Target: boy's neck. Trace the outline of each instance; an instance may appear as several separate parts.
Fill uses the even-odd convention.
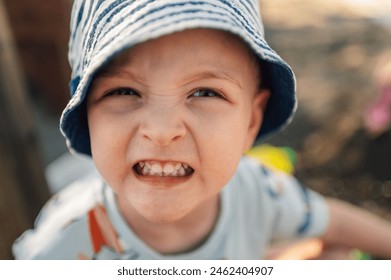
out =
[[[126,221],[136,235],[141,239],[149,246],[153,249],[162,254],[174,254],[188,252],[200,246],[208,237],[214,228],[220,213],[220,199],[218,194],[216,196],[206,201],[180,220],[172,223],[155,223],[147,220],[126,202],[118,198],[119,208]]]

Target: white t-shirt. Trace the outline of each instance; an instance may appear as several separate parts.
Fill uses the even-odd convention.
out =
[[[272,240],[298,239],[304,237],[321,235],[326,229],[328,222],[328,210],[324,199],[318,194],[302,186],[294,177],[267,169],[254,160],[243,157],[234,176],[221,192],[221,208],[218,220],[211,234],[202,245],[192,251],[181,254],[163,255],[148,246],[128,225],[121,214],[114,193],[98,176],[89,179],[76,182],[53,197],[42,210],[35,223],[35,228],[27,231],[14,242],[13,253],[16,259],[81,259],[85,258],[98,259],[260,259],[264,257],[265,251]]]

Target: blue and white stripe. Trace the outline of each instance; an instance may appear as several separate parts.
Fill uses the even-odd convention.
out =
[[[62,133],[66,137],[69,148],[77,152],[89,155],[90,151],[89,137],[85,111],[85,97],[94,74],[104,65],[121,52],[139,43],[168,34],[187,29],[198,28],[213,28],[231,32],[239,36],[252,48],[259,58],[269,62],[269,66],[272,79],[272,96],[267,107],[262,128],[259,137],[280,129],[289,123],[296,108],[295,85],[295,78],[289,66],[268,45],[264,39],[264,32],[260,14],[258,1],[254,0],[120,0],[75,0],[72,12],[71,23],[71,33],[69,45],[69,59],[72,70],[72,79],[70,85],[72,97],[61,117],[60,126]]]

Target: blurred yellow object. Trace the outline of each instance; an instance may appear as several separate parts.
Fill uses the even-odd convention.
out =
[[[289,147],[280,147],[274,146],[267,144],[263,144],[255,146],[245,153],[246,155],[256,159],[267,167],[271,169],[278,170],[291,174],[293,174],[297,160],[297,156],[295,151]]]

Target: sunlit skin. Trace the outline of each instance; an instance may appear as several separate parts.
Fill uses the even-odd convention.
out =
[[[270,93],[259,88],[259,65],[245,44],[234,35],[216,30],[197,29],[185,31],[165,36],[134,46],[116,59],[95,77],[88,95],[87,110],[92,153],[95,164],[105,180],[116,193],[122,214],[134,231],[151,247],[163,253],[183,251],[201,242],[212,229],[219,212],[219,193],[235,172],[243,152],[251,146],[261,125],[265,107]],[[165,177],[140,174],[139,162],[169,163],[183,163],[190,166],[185,176],[169,176]]]

